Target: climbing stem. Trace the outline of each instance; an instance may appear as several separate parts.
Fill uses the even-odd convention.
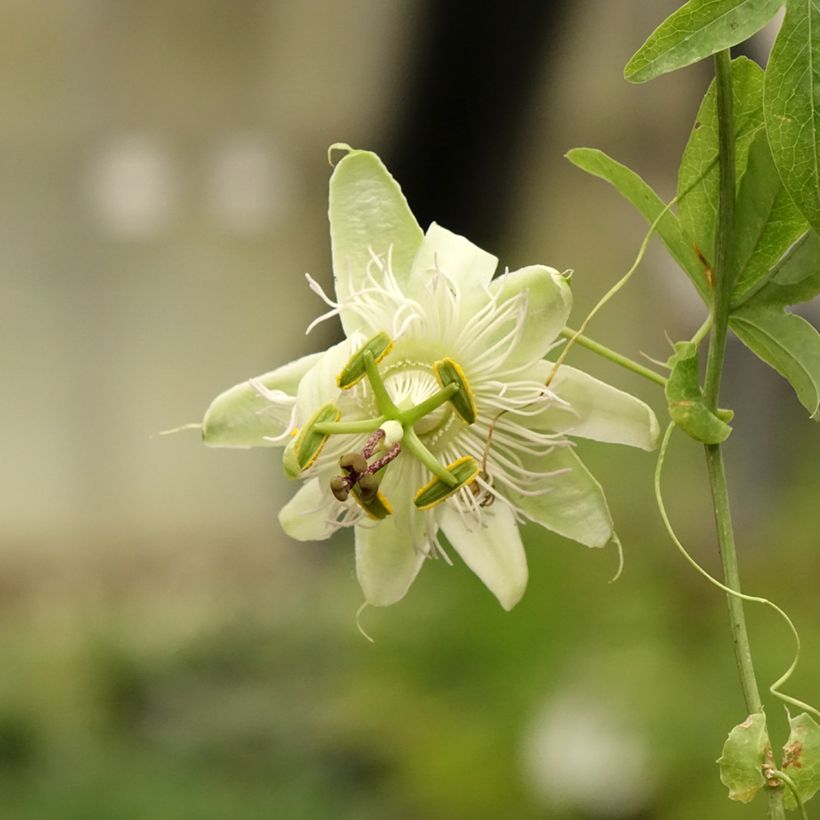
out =
[[[712,322],[703,394],[707,405],[713,412],[717,408],[724,361],[732,292],[732,236],[736,185],[735,174],[735,139],[732,108],[733,100],[730,53],[728,49],[715,54],[716,91],[719,155],[719,201],[713,274],[714,278],[714,295],[712,309]],[[705,452],[725,584],[739,593],[741,588],[736,548],[722,451],[720,445],[705,445]],[[761,712],[763,708],[756,679],[746,623],[743,601],[736,596],[726,594],[735,656],[747,713]],[[768,788],[770,820],[784,820],[783,788]]]
[[[574,339],[574,343],[586,348],[618,365],[639,375],[661,386],[666,386],[666,378],[641,364],[624,356],[569,327],[564,327],[558,334],[567,339]]]

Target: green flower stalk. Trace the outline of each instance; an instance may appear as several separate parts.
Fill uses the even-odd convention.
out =
[[[573,302],[567,276],[538,264],[494,277],[499,260],[472,243],[434,223],[423,233],[396,183],[375,154],[342,146],[346,152],[331,176],[329,209],[335,282],[335,299],[308,276],[308,283],[329,309],[308,327],[338,315],[346,338],[325,352],[310,355],[226,391],[212,402],[201,427],[205,443],[214,446],[283,446],[285,472],[302,486],[278,516],[284,531],[297,540],[323,540],[342,528],[354,528],[357,575],[368,603],[385,606],[402,599],[427,557],[449,558],[441,534],[507,610],[519,602],[528,581],[527,560],[517,525],[529,520],[590,547],[605,546],[615,534],[602,489],[574,452],[571,436],[653,449],[659,430],[654,414],[643,402],[565,364],[556,371],[546,358],[558,343]]]

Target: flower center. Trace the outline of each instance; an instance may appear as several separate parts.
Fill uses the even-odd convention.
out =
[[[431,367],[421,362],[401,361],[390,366],[384,370],[384,382],[396,406],[401,410],[408,410],[420,404],[442,388],[434,376]],[[415,432],[422,437],[428,436],[439,430],[450,421],[453,414],[449,402],[437,407],[418,420],[414,425]]]

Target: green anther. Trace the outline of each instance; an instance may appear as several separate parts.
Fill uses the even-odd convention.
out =
[[[389,336],[385,332],[380,332],[367,341],[347,362],[337,377],[337,385],[342,389],[349,389],[363,379],[367,373],[365,358],[367,353],[372,356],[374,363],[378,364],[392,349],[393,343]]]
[[[457,485],[449,486],[436,476],[417,491],[414,500],[415,506],[422,511],[437,505],[451,496],[457,491],[473,482],[479,474],[479,463],[471,456],[464,456],[449,464],[447,470],[457,479]]]
[[[472,424],[476,420],[477,410],[473,394],[470,388],[469,383],[460,365],[452,359],[444,358],[433,363],[432,367],[434,374],[441,385],[445,388],[450,385],[456,385],[458,389],[449,400],[458,415],[468,424]]]
[[[326,422],[336,422],[342,414],[334,404],[326,404],[319,409],[286,448],[283,457],[283,464],[286,474],[292,478],[298,477],[300,473],[307,469],[315,462],[330,435],[316,429],[316,425]]]
[[[352,493],[355,499],[370,518],[374,520],[382,520],[393,512],[393,508],[385,496],[378,490],[375,491],[375,495],[367,500],[365,500],[359,486],[355,485],[352,489]]]

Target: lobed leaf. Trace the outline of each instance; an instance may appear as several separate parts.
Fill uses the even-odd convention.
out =
[[[764,100],[765,125],[774,161],[786,188],[800,210],[815,230],[820,232],[820,2],[816,0],[786,0],[786,14],[768,62],[765,81]]]
[[[658,27],[629,61],[624,72],[626,80],[637,83],[645,82],[663,74],[682,68],[741,42],[754,34],[768,23],[782,4],[783,0],[689,0]]]
[[[639,175],[598,149],[586,148],[574,148],[565,155],[577,167],[608,182],[642,214],[649,223],[653,223],[667,205]],[[658,224],[656,232],[680,266],[688,275],[705,301],[709,301],[711,297],[703,266],[681,228],[678,218],[672,211],[667,211]]]

